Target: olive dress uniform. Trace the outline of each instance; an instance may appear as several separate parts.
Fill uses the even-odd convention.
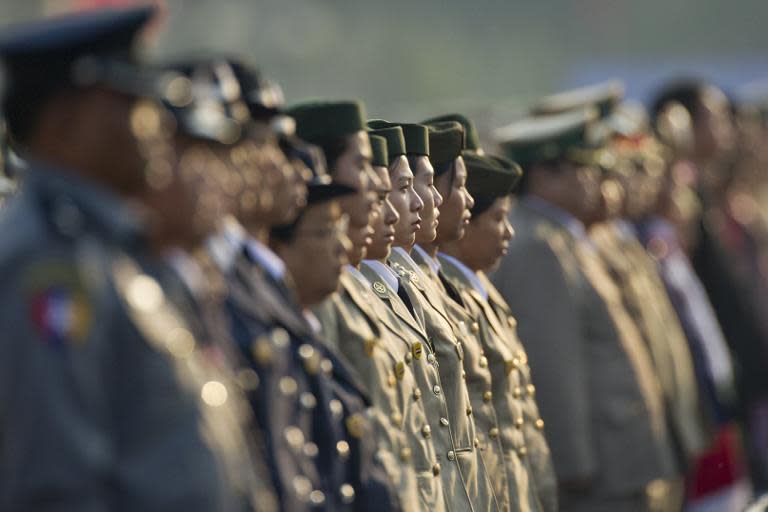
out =
[[[443,391],[439,370],[439,364],[431,338],[427,335],[422,323],[410,310],[412,306],[411,299],[401,281],[392,269],[380,262],[365,260],[361,265],[361,272],[371,283],[371,289],[384,306],[382,319],[392,331],[402,333],[400,339],[412,353],[411,363],[413,372],[420,390],[419,397],[423,402],[428,424],[424,426],[424,430],[433,440],[437,460],[432,471],[441,477],[447,511],[474,510],[456,454],[446,394]]]
[[[390,265],[399,275],[418,318],[420,318],[433,345],[451,422],[454,441],[454,452],[457,459],[474,508],[478,510],[498,510],[499,506],[494,493],[492,483],[480,453],[475,424],[467,383],[465,379],[464,360],[465,355],[462,339],[469,341],[469,326],[465,332],[458,332],[458,326],[454,326],[445,305],[444,299],[409,256],[402,248],[394,248],[390,258]],[[476,351],[478,363],[481,356]]]

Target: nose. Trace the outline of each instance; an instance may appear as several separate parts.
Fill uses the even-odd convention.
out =
[[[434,199],[435,207],[438,208],[442,205],[443,201],[443,197],[435,186],[432,186],[433,193]]]
[[[396,224],[399,220],[399,215],[389,200],[387,200],[385,204],[384,222],[388,225],[392,225]]]
[[[419,196],[419,195],[412,191],[411,211],[416,212],[420,212],[424,207],[424,203],[420,197]]]
[[[504,231],[503,236],[504,240],[508,241],[512,239],[515,233],[514,229],[510,223],[506,218],[504,221]]]
[[[466,206],[469,211],[473,208],[475,203],[474,199],[468,191],[467,191],[465,195],[466,195]]]

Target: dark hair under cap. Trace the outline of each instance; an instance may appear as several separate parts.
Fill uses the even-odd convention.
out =
[[[372,166],[379,167],[389,167],[388,148],[387,139],[378,135],[374,135],[369,132],[369,136],[372,152]]]
[[[440,175],[450,170],[454,161],[461,155],[464,145],[464,131],[462,125],[456,122],[439,122],[427,125],[429,130],[430,160],[435,170],[436,175]]]
[[[401,127],[405,143],[406,156],[429,156],[430,152],[428,128],[422,124],[408,123],[396,123],[378,119],[368,121],[368,127],[371,129],[377,129],[393,127]]]

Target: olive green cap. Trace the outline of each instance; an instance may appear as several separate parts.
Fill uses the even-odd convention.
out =
[[[402,128],[399,126],[392,126],[384,128],[369,129],[369,136],[377,136],[386,140],[386,152],[389,160],[406,154],[406,148]]]
[[[440,173],[441,170],[445,170],[445,164],[452,162],[462,154],[464,143],[464,131],[462,125],[456,122],[449,121],[447,122],[438,122],[427,125],[429,129],[429,135],[430,161],[435,168],[435,173]]]
[[[466,185],[469,192],[474,198],[499,198],[512,194],[522,175],[522,171],[519,165],[506,159],[498,159],[494,157],[465,152],[463,156],[467,171],[467,180]]]
[[[528,117],[496,130],[494,134],[506,157],[525,167],[538,162],[568,160],[575,150],[600,148],[604,141],[602,139],[594,140],[594,133],[591,129],[596,123],[597,113],[594,107],[555,115],[536,117]]]
[[[379,167],[388,167],[389,163],[387,146],[388,148],[387,139],[381,136],[369,133],[369,138],[372,151],[372,158],[371,165]]]
[[[296,135],[310,143],[328,137],[343,137],[365,129],[365,115],[363,103],[355,101],[313,101],[298,104],[290,107],[286,113],[296,121]]]
[[[451,121],[460,123],[464,130],[464,146],[465,150],[475,152],[480,149],[480,141],[478,133],[474,123],[462,114],[454,113],[437,116],[423,121],[423,123],[428,125],[433,123]]]
[[[616,106],[623,100],[625,87],[621,81],[612,80],[551,95],[539,100],[530,111],[531,115],[537,116],[557,114],[592,107],[597,108],[600,120],[611,116]]]
[[[377,129],[398,126],[402,129],[405,145],[406,155],[411,156],[430,156],[430,150],[428,128],[422,124],[406,123],[395,123],[383,120],[377,119],[368,121],[368,125],[369,129]]]

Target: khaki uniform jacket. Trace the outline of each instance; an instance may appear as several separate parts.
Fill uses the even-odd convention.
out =
[[[505,509],[525,511],[540,510],[525,463],[520,456],[520,452],[524,458],[526,449],[522,434],[514,430],[513,423],[509,422],[510,430],[506,429],[502,412],[497,411],[493,398],[495,379],[492,375],[494,368],[491,358],[487,357],[480,338],[483,334],[483,329],[476,311],[469,309],[460,292],[446,277],[440,269],[437,274],[418,251],[413,251],[412,255],[414,260],[429,279],[446,297],[446,309],[463,334],[462,340],[464,351],[464,364],[466,379],[474,414],[482,457],[494,485],[494,490],[501,507]],[[517,438],[516,447],[512,449],[504,447],[503,437],[512,436]]]
[[[391,480],[405,510],[426,510],[428,502],[423,502],[419,496],[417,480],[412,458],[412,452],[405,428],[405,407],[411,405],[403,394],[409,391],[407,386],[401,386],[396,375],[400,375],[400,382],[405,378],[404,371],[397,371],[406,364],[393,347],[395,342],[379,326],[374,316],[368,312],[369,306],[359,298],[354,281],[356,278],[345,271],[341,275],[340,290],[313,310],[321,324],[324,338],[342,358],[346,360],[358,379],[365,386],[372,403],[369,413],[375,432],[377,444],[376,456],[380,458]],[[410,385],[415,385],[411,374]]]
[[[546,436],[545,423],[541,417],[536,397],[527,353],[517,334],[517,321],[501,295],[484,272],[477,272],[478,277],[488,293],[488,302],[498,322],[497,327],[503,333],[513,352],[512,366],[519,374],[520,386],[527,391],[522,397],[523,424],[522,428],[528,450],[529,466],[537,494],[544,511],[551,512],[558,510],[557,482],[548,441]],[[516,427],[520,419],[516,419]]]
[[[658,382],[647,350],[623,308],[617,292],[597,259],[563,225],[522,200],[515,207],[509,218],[517,234],[492,279],[518,321],[519,332],[528,354],[542,416],[545,421],[555,469],[560,480],[591,479],[592,485],[588,492],[594,496],[625,495],[641,492],[651,480],[671,476],[672,456]]]
[[[393,249],[390,259],[390,266],[399,274],[410,297],[414,308],[423,319],[426,332],[434,348],[443,389],[446,399],[454,438],[455,456],[459,462],[470,497],[475,510],[499,510],[499,505],[494,492],[492,481],[480,452],[476,426],[464,366],[467,352],[471,352],[475,364],[467,367],[483,370],[479,366],[481,348],[470,332],[466,322],[462,322],[463,329],[453,320],[446,307],[445,296],[420,270],[414,261]],[[487,423],[496,422],[492,407],[481,407],[479,411]],[[483,409],[490,410],[486,414]]]
[[[360,270],[371,283],[371,289],[379,303],[375,309],[380,320],[391,333],[397,337],[403,346],[404,354],[410,352],[411,356],[403,359],[409,364],[419,389],[414,390],[414,400],[422,402],[426,416],[427,423],[420,427],[424,437],[431,439],[435,450],[435,462],[432,468],[433,475],[439,476],[440,486],[445,498],[446,509],[450,511],[474,511],[455,452],[451,423],[438,369],[438,362],[422,324],[413,316],[395,291],[364,261]]]
[[[541,466],[548,467],[550,482],[540,476],[545,488],[549,483],[548,505],[552,508],[557,509],[556,486],[548,446],[544,440],[543,448],[540,441],[544,439],[536,428],[536,420],[542,429],[543,423],[538,416],[534,419],[527,418],[526,410],[528,401],[534,401],[535,388],[532,383],[523,381],[522,369],[527,361],[524,351],[519,351],[509,340],[508,327],[502,326],[490,304],[473,286],[459,268],[447,258],[440,258],[442,271],[451,283],[457,288],[464,298],[465,303],[476,315],[480,328],[480,336],[494,377],[492,400],[502,423],[501,438],[506,451],[522,461],[531,478],[528,488],[532,496],[529,500],[539,511],[543,509],[537,486],[535,468],[541,473],[547,474]],[[538,441],[529,446],[525,433],[525,429],[535,430],[539,435],[532,441]]]
[[[650,351],[663,390],[668,420],[681,457],[681,468],[683,472],[688,463],[706,448],[706,434],[691,354],[686,339],[653,260],[638,240],[628,233],[622,233],[616,223],[606,223],[591,229],[590,236],[622,295],[625,307],[639,329]]]

